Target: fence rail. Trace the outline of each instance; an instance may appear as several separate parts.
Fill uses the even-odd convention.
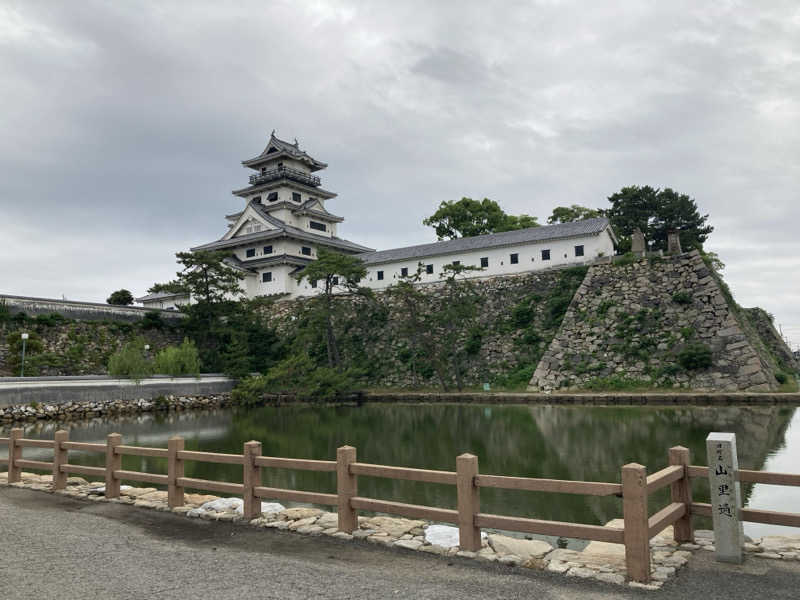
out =
[[[185,450],[182,437],[169,438],[167,449],[123,445],[120,434],[109,434],[105,444],[68,441],[68,432],[58,430],[53,441],[24,439],[21,429],[14,429],[0,443],[8,444],[8,458],[0,458],[0,464],[8,465],[8,483],[20,482],[22,468],[53,472],[54,489],[63,489],[70,473],[105,479],[107,498],[120,496],[120,481],[135,481],[167,486],[169,507],[183,506],[185,488],[243,496],[246,519],[259,518],[263,498],[317,504],[337,507],[339,529],[349,533],[358,528],[358,511],[369,511],[456,524],[459,529],[459,544],[462,550],[475,551],[481,549],[481,528],[487,528],[624,544],[628,576],[635,581],[646,582],[650,579],[650,540],[672,524],[676,542],[693,541],[692,516],[712,516],[711,504],[692,502],[690,479],[709,477],[709,467],[690,465],[688,448],[679,447],[669,448],[668,466],[648,476],[646,467],[633,463],[621,468],[621,483],[578,481],[479,474],[477,456],[465,454],[456,457],[456,471],[429,470],[357,462],[356,448],[345,446],[338,449],[335,461],[262,456],[260,442],[245,442],[242,454],[226,454]],[[623,528],[488,514],[480,512],[480,488],[497,488],[538,492],[622,497]],[[457,486],[457,506],[454,510],[364,497],[358,494],[358,476],[405,480]],[[337,489],[336,494],[261,486],[261,468],[336,472]],[[184,461],[242,465],[243,484],[185,477]],[[800,527],[800,514],[751,509],[742,509],[741,520]],[[800,475],[740,470],[736,474],[739,481],[794,486],[800,485]],[[122,469],[122,455],[167,458],[167,473],[149,473]],[[68,451],[105,453],[105,467],[97,467],[69,464]],[[649,516],[648,497],[657,491],[670,487],[670,503]],[[53,462],[24,459],[21,451],[27,447],[53,449]]]

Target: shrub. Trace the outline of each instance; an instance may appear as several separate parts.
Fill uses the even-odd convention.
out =
[[[138,381],[152,374],[152,363],[145,357],[144,350],[145,341],[143,337],[138,337],[133,340],[125,344],[117,351],[113,353],[109,359],[108,366],[108,371],[111,376],[122,378],[129,378]]]
[[[360,371],[352,368],[344,370],[316,366],[307,353],[298,353],[290,356],[277,364],[264,375],[247,377],[239,383],[232,393],[232,398],[237,404],[252,405],[260,403],[266,393],[293,392],[306,397],[323,400],[338,398],[357,391],[359,387],[359,380],[364,374]]]
[[[788,380],[789,378],[787,374],[779,371],[775,373],[775,378],[779,384],[785,384]]]
[[[700,343],[694,343],[686,346],[678,355],[678,361],[681,366],[688,370],[696,370],[708,368],[712,365],[712,353],[709,347]]]
[[[48,314],[37,315],[34,319],[35,323],[41,325],[48,327],[58,326],[70,320],[58,313],[50,313]]]
[[[144,316],[140,323],[141,328],[145,330],[150,329],[162,329],[165,325],[160,314],[156,311],[147,311]]]
[[[681,291],[673,294],[672,297],[672,301],[677,304],[684,305],[691,304],[692,300],[692,296],[687,292]]]
[[[247,336],[246,332],[234,332],[228,345],[223,354],[224,373],[228,376],[235,379],[244,378],[252,372]]]
[[[631,264],[637,261],[638,257],[631,252],[628,252],[623,255],[616,258],[613,264],[617,266],[626,266]]]
[[[170,346],[161,350],[155,357],[155,372],[162,374],[166,374],[174,376],[189,375],[199,375],[200,371],[200,360],[198,350],[194,342],[185,337],[182,343],[179,347]]]
[[[531,323],[533,320],[535,313],[534,307],[528,302],[524,302],[515,306],[512,311],[512,319],[515,325],[519,327],[524,327]]]

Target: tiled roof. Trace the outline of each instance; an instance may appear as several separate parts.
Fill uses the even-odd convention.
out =
[[[244,165],[254,164],[261,159],[270,158],[275,154],[276,158],[279,154],[283,153],[296,159],[311,162],[316,169],[324,168],[328,165],[313,158],[304,151],[300,150],[297,141],[291,143],[276,137],[273,130],[267,145],[259,156],[243,161]],[[269,153],[270,147],[275,147],[279,152]]]
[[[355,253],[372,252],[370,248],[336,237],[330,237],[314,234],[289,225],[274,217],[258,203],[252,201],[249,205],[266,221],[273,225],[275,229],[267,230],[228,239],[221,239],[214,242],[191,248],[192,251],[203,250],[211,250],[232,247],[249,243],[281,237],[285,235],[297,238],[315,244],[332,247]]]
[[[178,297],[185,297],[189,294],[185,293],[157,292],[159,293],[152,293],[139,298],[135,298],[135,301],[140,303],[144,302],[157,300],[162,299]]]
[[[416,259],[430,256],[448,254],[488,248],[508,246],[589,235],[598,235],[609,226],[609,219],[602,217],[568,223],[537,227],[513,231],[462,238],[361,254],[358,256],[367,264],[374,264]]]

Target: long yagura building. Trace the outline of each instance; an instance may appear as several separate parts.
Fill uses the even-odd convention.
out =
[[[328,166],[300,149],[296,140],[292,143],[279,139],[273,132],[263,152],[254,158],[242,161],[243,166],[256,171],[249,176],[249,185],[232,193],[244,200],[244,210],[227,216],[228,230],[220,239],[195,247],[190,250],[225,250],[231,253],[227,263],[243,273],[242,290],[247,297],[287,293],[291,297],[315,294],[317,290],[306,280],[297,281],[297,276],[309,262],[315,260],[319,247],[361,257],[367,268],[367,276],[360,284],[375,289],[384,288],[421,270],[421,283],[434,283],[442,279],[444,266],[452,263],[479,267],[483,270],[471,272],[472,276],[483,277],[512,274],[570,264],[580,264],[614,253],[615,237],[607,219],[599,218],[378,251],[339,237],[337,228],[345,219],[328,211],[325,204],[337,195],[321,187],[320,177],[315,174]],[[179,294],[159,293],[136,299],[145,306],[156,308],[174,308],[190,300]]]

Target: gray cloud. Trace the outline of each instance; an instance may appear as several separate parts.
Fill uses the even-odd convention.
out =
[[[507,2],[500,11],[482,2],[253,2],[53,3],[25,1],[0,3],[0,241],[0,291],[101,300],[123,285],[136,293],[174,274],[174,251],[219,237],[225,229],[222,216],[240,207],[230,191],[247,181],[239,161],[259,152],[273,127],[331,165],[323,174],[324,185],[340,194],[330,208],[347,219],[341,231],[350,238],[379,249],[434,239],[420,222],[440,201],[465,196],[496,198],[508,211],[547,216],[555,205],[574,203],[599,206],[619,187],[635,183],[672,187],[694,196],[717,228],[708,245],[728,263],[727,277],[742,304],[765,306],[800,344],[800,283],[797,279],[800,165],[800,12],[794,2],[641,3]]]

